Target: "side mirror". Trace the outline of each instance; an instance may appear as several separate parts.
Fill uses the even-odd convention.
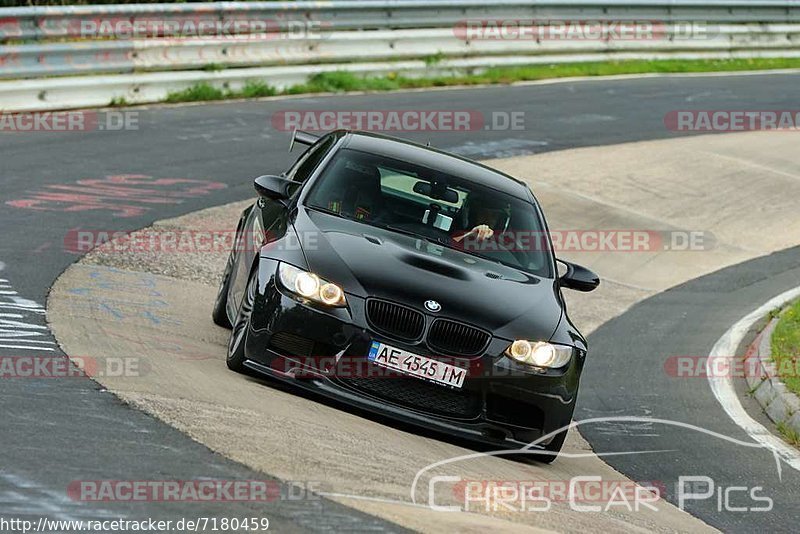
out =
[[[273,175],[264,175],[256,178],[254,182],[254,186],[259,195],[275,200],[280,201],[288,199],[290,195],[290,187],[297,184],[297,183],[282,177]]]
[[[586,268],[576,264],[562,260],[556,260],[566,268],[566,272],[558,278],[562,287],[572,289],[583,292],[590,292],[597,288],[600,284],[599,276],[590,270]]]

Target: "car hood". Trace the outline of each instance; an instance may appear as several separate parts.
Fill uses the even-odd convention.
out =
[[[327,280],[341,285],[346,293],[362,297],[376,297],[403,303],[430,315],[457,319],[492,331],[496,336],[508,339],[524,338],[549,340],[558,325],[563,312],[554,280],[543,278],[421,239],[300,207],[294,222],[310,270]],[[441,311],[433,315],[424,308],[424,302],[430,299],[440,302]]]

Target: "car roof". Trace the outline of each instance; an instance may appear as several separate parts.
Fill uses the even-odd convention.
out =
[[[532,194],[527,185],[522,181],[472,160],[431,147],[418,144],[407,140],[365,131],[349,130],[342,132],[346,137],[343,147],[413,163],[475,182],[527,201],[532,201]]]

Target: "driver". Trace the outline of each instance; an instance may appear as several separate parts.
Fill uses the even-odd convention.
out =
[[[508,208],[489,196],[473,193],[468,197],[464,212],[465,218],[462,222],[462,229],[472,228],[466,231],[462,230],[453,237],[454,242],[460,243],[467,238],[484,241],[493,237],[496,230],[502,230],[508,217]]]

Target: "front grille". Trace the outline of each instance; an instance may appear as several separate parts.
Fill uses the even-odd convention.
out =
[[[314,349],[314,342],[307,338],[286,332],[277,332],[270,338],[270,347],[280,354],[307,357],[312,356]]]
[[[424,326],[424,316],[419,312],[407,307],[380,300],[370,299],[367,303],[367,320],[373,328],[381,333],[401,339],[411,341],[418,339],[422,334]]]
[[[480,398],[478,394],[465,390],[457,390],[427,382],[418,378],[404,377],[378,377],[340,378],[342,382],[354,389],[399,405],[427,413],[462,418],[474,418],[480,413]]]
[[[488,333],[465,324],[445,319],[436,319],[432,325],[428,337],[428,343],[431,348],[445,355],[453,355],[472,356],[480,354],[489,342],[490,337]]]

